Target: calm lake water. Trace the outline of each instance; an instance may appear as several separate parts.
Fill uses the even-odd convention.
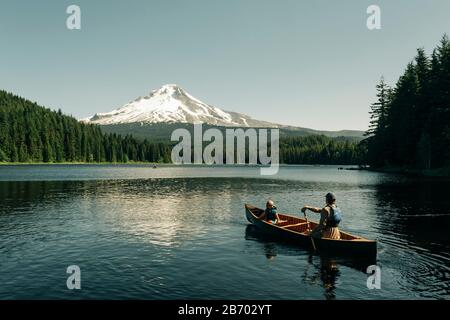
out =
[[[282,167],[276,176],[260,176],[258,167],[182,167],[162,166],[155,169],[148,166],[74,165],[34,166],[0,166],[0,299],[220,299],[450,299],[450,182],[418,180],[401,176],[361,171],[338,170],[335,166],[296,166]],[[244,216],[244,202],[262,206],[268,198],[274,199],[280,211],[300,215],[300,208],[305,204],[322,206],[325,192],[334,191],[344,215],[342,229],[378,241],[378,265],[381,269],[381,290],[369,290],[366,285],[367,277],[361,266],[349,259],[330,259],[262,236],[249,225]],[[81,290],[68,291],[66,267],[77,264],[81,269]],[[317,221],[317,216],[309,212],[309,218]]]

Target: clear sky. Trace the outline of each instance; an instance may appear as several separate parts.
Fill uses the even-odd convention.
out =
[[[87,0],[42,0],[38,1],[0,0],[0,88],[16,93],[53,109],[61,108],[63,112],[79,118],[114,109],[167,83],[176,83],[200,100],[227,110],[241,112],[261,120],[325,130],[367,129],[369,105],[374,100],[376,83],[383,74],[389,84],[394,84],[419,47],[424,47],[429,54],[445,32],[450,34],[450,0],[349,0],[345,1],[255,0],[129,0],[125,1]],[[382,29],[370,31],[366,26],[366,8],[372,4],[380,5]],[[66,8],[72,4],[81,6],[81,30],[67,30],[66,25]]]

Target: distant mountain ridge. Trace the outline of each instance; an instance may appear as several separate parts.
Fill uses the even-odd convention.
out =
[[[113,111],[105,113],[98,113],[91,117],[79,121],[101,125],[104,131],[124,134],[131,133],[137,136],[144,137],[157,136],[165,139],[170,136],[166,129],[172,128],[174,124],[186,124],[203,123],[208,126],[231,127],[274,128],[280,128],[288,136],[301,136],[315,134],[321,134],[331,137],[344,136],[358,138],[362,138],[365,132],[356,130],[324,131],[278,124],[254,119],[247,115],[235,112],[226,111],[205,103],[194,97],[177,85],[169,84],[152,91],[149,95],[138,98]]]
[[[194,125],[189,123],[156,123],[152,124],[134,123],[126,123],[124,124],[100,125],[101,130],[106,133],[115,133],[124,136],[129,134],[137,138],[163,142],[169,141],[172,133],[175,130],[181,128],[187,129],[192,134]],[[332,138],[344,137],[346,140],[358,142],[363,139],[362,133],[358,131],[349,131],[345,130],[341,131],[318,131],[310,129],[292,127],[280,127],[280,137],[302,137],[314,135],[323,135]],[[203,124],[203,129],[204,131],[210,128],[217,128],[223,132],[227,128],[231,128],[228,126],[216,126],[207,124]]]
[[[134,123],[154,124],[155,123],[205,123],[218,126],[260,127],[277,127],[277,124],[256,120],[246,115],[240,113],[225,111],[221,109],[205,103],[197,99],[175,84],[169,84],[151,92],[148,96],[140,97],[130,102],[119,108],[107,113],[99,113],[81,121],[102,125]]]

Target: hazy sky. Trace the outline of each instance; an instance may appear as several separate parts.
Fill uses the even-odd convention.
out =
[[[137,0],[117,1],[95,0],[42,0],[38,1],[0,0],[0,88],[16,93],[53,109],[61,108],[64,112],[79,118],[114,109],[167,83],[175,83],[205,102],[227,110],[245,113],[257,119],[319,129],[367,129],[369,105],[375,98],[375,86],[382,74],[392,85],[415,54],[416,47],[424,47],[429,54],[445,32],[450,34],[450,0],[329,1],[195,0],[162,1]],[[67,30],[66,25],[66,9],[71,3],[81,6],[81,30]],[[366,28],[366,8],[372,4],[380,5],[382,29],[371,31]]]

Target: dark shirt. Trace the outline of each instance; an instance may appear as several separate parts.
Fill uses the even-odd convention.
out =
[[[277,208],[275,207],[271,207],[273,208],[266,208],[265,213],[266,211],[266,220],[272,220],[272,221],[277,219],[276,215],[277,211]]]

